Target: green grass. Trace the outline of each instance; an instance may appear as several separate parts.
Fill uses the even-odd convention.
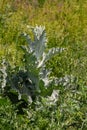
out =
[[[14,0],[0,0],[0,61],[4,57],[10,62],[11,66],[23,66],[22,61],[23,53],[19,45],[25,45],[26,43],[25,39],[22,38],[21,35],[23,32],[27,32],[28,34],[32,35],[30,31],[28,30],[27,25],[34,26],[38,25],[42,25],[46,27],[47,36],[48,40],[48,48],[55,47],[64,47],[65,51],[62,53],[57,55],[49,61],[47,65],[52,68],[52,75],[59,77],[61,77],[67,74],[76,76],[75,84],[69,88],[65,88],[62,86],[58,86],[57,89],[60,90],[59,99],[55,106],[51,107],[46,105],[45,99],[40,101],[39,104],[34,105],[28,107],[25,111],[25,115],[17,115],[17,104],[12,104],[7,97],[5,99],[2,94],[0,97],[0,129],[4,130],[6,129],[10,130],[14,129],[21,130],[25,129],[26,130],[46,130],[71,130],[69,129],[76,130],[87,130],[87,118],[86,114],[87,108],[86,103],[87,105],[87,51],[87,9],[86,4],[87,6],[87,0],[72,0],[74,1],[66,0],[53,0],[55,1],[49,0],[44,1],[44,3],[40,0],[33,1],[29,0],[21,0],[23,1],[18,0],[12,1]],[[36,109],[37,106],[37,111]]]

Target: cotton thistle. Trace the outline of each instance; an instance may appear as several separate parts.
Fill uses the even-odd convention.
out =
[[[35,94],[37,90],[39,91],[41,87],[42,83],[44,86],[43,90],[40,91],[43,91],[45,87],[46,89],[52,85],[53,81],[55,78],[53,80],[53,77],[50,77],[51,69],[48,70],[46,66],[47,61],[51,59],[50,58],[56,54],[60,53],[65,49],[63,48],[52,48],[48,50],[48,53],[46,50],[47,46],[47,42],[46,31],[44,25],[43,27],[41,26],[36,26],[35,28],[33,27],[27,26],[28,28],[32,30],[34,36],[33,41],[30,36],[31,35],[29,35],[25,33],[23,33],[23,36],[26,38],[27,44],[28,42],[27,46],[23,46],[22,44],[22,48],[24,51],[25,56],[24,59],[25,57],[24,63],[25,61],[25,70],[27,71],[22,74],[24,75],[19,74],[14,77],[14,81],[16,82],[16,85],[13,84],[13,88],[16,87],[16,91],[18,88],[19,98],[20,99],[21,99],[21,95],[24,94],[25,94],[29,97]],[[18,86],[18,79],[19,81],[21,77],[23,79],[22,81],[24,82],[20,82],[20,85],[22,85],[21,90]],[[30,82],[28,82],[30,81],[26,79],[29,79],[32,81]],[[24,77],[25,74],[27,74],[28,75]],[[25,81],[27,80],[27,82]],[[17,79],[17,82],[16,81]]]

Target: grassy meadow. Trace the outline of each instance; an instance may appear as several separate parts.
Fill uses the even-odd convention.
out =
[[[21,36],[23,32],[30,34],[33,40],[32,32],[29,30],[29,26],[35,27],[36,25],[40,26],[45,26],[47,35],[47,49],[54,47],[61,47],[66,49],[61,53],[56,55],[47,63],[47,67],[52,69],[51,75],[59,78],[68,75],[72,75],[76,78],[72,86],[67,87],[61,86],[57,86],[56,89],[60,91],[59,96],[58,102],[52,106],[46,103],[46,98],[42,97],[40,102],[37,101],[31,105],[28,103],[28,107],[23,109],[23,113],[16,113],[21,105],[17,103],[12,103],[9,97],[0,94],[0,129],[3,130],[61,130],[87,130],[87,0],[29,0],[0,0],[0,63],[4,58],[9,62],[12,67],[17,66],[21,68],[23,67],[23,52],[20,46],[22,45],[26,45],[26,40]],[[0,65],[1,67],[1,62]]]

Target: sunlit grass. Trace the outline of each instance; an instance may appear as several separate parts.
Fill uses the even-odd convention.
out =
[[[48,62],[48,67],[52,67],[52,75],[54,75],[58,77],[61,77],[68,74],[70,75],[74,75],[75,76],[77,80],[76,85],[79,87],[72,91],[70,89],[66,90],[67,89],[59,86],[58,85],[58,89],[60,89],[60,101],[56,109],[55,114],[50,116],[52,117],[53,116],[53,123],[49,126],[48,130],[52,129],[55,130],[55,122],[54,120],[57,120],[56,125],[57,123],[57,128],[59,128],[59,130],[66,130],[70,129],[77,130],[75,129],[81,130],[85,130],[87,129],[86,116],[86,110],[87,112],[86,105],[87,95],[85,92],[87,91],[85,86],[87,86],[87,0],[52,0],[45,0],[45,1],[40,7],[40,3],[36,0],[0,0],[0,60],[4,58],[6,58],[12,66],[22,66],[23,54],[20,45],[24,45],[27,43],[26,42],[21,35],[24,31],[25,32],[31,35],[32,35],[30,31],[27,27],[27,25],[29,26],[33,26],[40,25],[45,26],[48,40],[48,48],[55,47],[64,47],[65,51],[61,54],[57,55]],[[21,118],[21,122],[25,122],[26,126],[29,122],[32,130],[33,129],[31,125],[34,124],[36,125],[34,125],[37,130],[45,126],[45,122],[50,124],[50,121],[47,120],[50,119],[49,112],[54,112],[52,108],[52,111],[49,110],[50,108],[47,109],[42,103],[44,110],[42,115],[40,111],[37,112],[29,108],[34,113],[33,121],[28,119],[30,117],[26,116],[26,121],[24,119],[24,117],[18,117],[19,125],[20,123],[19,119]],[[45,116],[45,120],[42,116],[46,113],[49,118],[47,119],[46,114]],[[28,114],[30,114],[29,112],[28,110]],[[23,128],[21,125],[21,129]],[[81,126],[81,128],[78,127]],[[35,115],[37,114],[38,116]],[[10,115],[9,118],[10,120]],[[37,123],[35,124],[36,121]],[[81,122],[80,124],[78,123]],[[18,130],[18,125],[17,128]],[[36,120],[37,117],[37,121]]]

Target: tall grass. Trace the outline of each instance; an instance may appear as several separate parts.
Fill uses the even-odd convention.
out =
[[[19,119],[20,119],[22,123],[25,123],[25,129],[29,128],[34,129],[45,129],[49,130],[51,129],[55,130],[55,129],[59,128],[59,130],[66,130],[70,129],[87,130],[86,106],[87,94],[86,95],[87,87],[86,89],[87,83],[87,28],[87,0],[72,0],[74,1],[68,0],[43,0],[45,1],[39,0],[0,0],[0,61],[4,57],[10,62],[11,66],[23,66],[22,62],[23,54],[22,50],[20,49],[20,45],[26,45],[26,40],[20,36],[24,32],[31,35],[32,39],[33,38],[31,33],[27,27],[32,26],[40,25],[45,26],[47,34],[48,41],[47,46],[48,48],[57,47],[64,47],[65,49],[64,53],[59,54],[54,57],[47,63],[47,67],[52,68],[51,76],[61,77],[65,75],[72,75],[76,78],[73,90],[70,88],[65,88],[62,86],[58,86],[57,89],[60,89],[60,92],[58,104],[51,108],[45,105],[45,99],[41,99],[40,104],[37,103],[35,110],[33,104],[31,108],[29,105],[29,109],[24,116],[18,116],[17,119],[14,113],[14,120],[18,120],[17,128],[15,123],[13,127],[18,129],[18,126],[24,129],[21,125]],[[4,110],[8,112],[7,108],[2,105],[0,109],[4,114]],[[6,113],[5,117],[6,119],[9,118],[10,121],[11,117],[10,113],[8,117]],[[3,123],[3,118],[1,118],[2,124],[9,123],[5,120]],[[8,101],[4,101],[9,105]],[[42,105],[39,109],[38,105]],[[0,98],[2,103],[3,98]],[[13,108],[8,108],[12,110],[13,112]],[[47,123],[49,125],[47,128]],[[23,119],[26,117],[26,120]],[[51,119],[51,122],[48,120]],[[3,127],[3,129],[7,127]],[[54,126],[56,126],[57,123],[57,127]],[[55,123],[56,120],[56,124]]]

